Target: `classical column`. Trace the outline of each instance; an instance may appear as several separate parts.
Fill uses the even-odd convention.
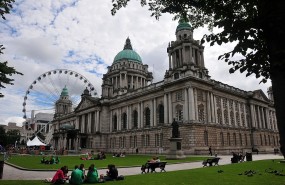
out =
[[[141,120],[141,107],[139,102],[138,104],[138,112],[137,110],[138,114],[138,123],[137,127],[140,128]]]
[[[153,126],[154,113],[153,112],[154,108],[153,110],[153,100],[150,100],[150,126]]]
[[[96,131],[101,131],[100,126],[100,112],[98,109],[96,112]]]
[[[257,110],[258,122],[258,128],[262,128],[262,122],[260,114],[260,107],[258,106],[256,106]]]
[[[195,89],[193,89],[194,104],[193,108],[194,107],[193,111],[195,116],[194,115],[194,120],[197,120],[198,118],[197,103],[197,90]]]
[[[169,68],[172,68],[171,59],[171,55],[172,54],[168,53],[169,63]]]
[[[239,114],[240,125],[242,128],[242,122],[241,113],[241,109],[242,103],[240,101],[238,108],[239,112],[238,110]]]
[[[169,122],[172,123],[173,118],[172,103],[172,96],[170,91],[169,94],[168,98],[169,100],[168,101],[169,105],[168,103],[169,109]]]
[[[91,128],[91,123],[92,125],[91,120],[91,116],[92,112],[88,113],[88,124],[87,122],[88,127],[87,131],[88,133],[92,133]]]
[[[193,58],[192,54],[193,56],[192,49],[192,44],[190,44],[190,50],[189,48],[190,54],[190,63],[193,63]]]
[[[221,98],[221,111],[222,121],[222,125],[225,125],[224,116],[224,100],[225,99]]]
[[[243,109],[245,122],[245,127],[248,127],[247,119],[246,108],[246,104],[244,102],[244,106]]]
[[[109,132],[112,132],[112,128],[113,116],[113,110],[110,111],[110,115],[109,128]]]
[[[268,108],[264,108],[265,114],[265,128],[270,129],[271,129],[269,123],[269,109]]]
[[[117,120],[118,122],[117,126],[118,130],[123,130],[121,129],[122,123],[122,112],[121,108],[122,110],[121,106],[118,110],[119,113],[118,114]]]
[[[156,98],[154,98],[153,101],[153,126],[157,126],[157,117],[156,114],[157,116],[157,111]]]
[[[261,108],[261,113],[263,124],[263,128],[267,128],[266,125],[266,115],[264,114],[266,114],[264,109],[266,108],[262,107]]]
[[[193,62],[198,65],[196,58],[196,49],[197,48],[193,47]]]
[[[218,120],[217,113],[217,107],[216,100],[216,96],[213,95],[214,111],[214,117],[215,123],[218,123],[218,121],[217,118]]]
[[[212,92],[208,92],[210,93],[210,109],[211,113],[210,111],[211,117],[211,119],[212,123],[216,121],[215,120],[214,114],[215,108],[213,98],[213,93]]]
[[[167,94],[164,94],[164,123],[168,124],[169,123],[168,116],[168,104],[167,99],[168,101]]]
[[[126,112],[127,116],[127,124],[126,129],[128,130],[130,127],[129,123],[130,119],[130,109],[129,111],[130,107],[131,106],[127,106],[127,114]]]
[[[84,133],[85,129],[85,114],[83,114],[82,117],[81,129],[81,133]]]
[[[229,99],[226,100],[227,108],[227,112],[228,116],[227,114],[228,119],[228,123],[230,126],[230,112],[229,103]]]
[[[140,128],[143,128],[144,126],[144,106],[142,101],[141,104],[141,123]]]
[[[210,92],[207,92],[207,103],[206,101],[207,105],[207,121],[208,123],[212,122],[211,115],[211,103],[210,96]]]
[[[194,104],[194,97],[193,88],[191,87],[189,87],[188,90],[189,106],[189,111],[188,109],[189,113],[189,121],[191,120],[195,120],[195,114],[194,109],[195,111]]]
[[[205,66],[204,61],[203,50],[202,48],[200,54],[201,52],[201,65],[204,67]]]
[[[255,113],[255,109],[254,105],[251,104],[250,107],[250,111],[251,119],[252,127],[258,127],[256,126]]]
[[[188,97],[188,91],[186,87],[184,90],[184,103],[183,110],[184,108],[183,113],[183,120],[185,121],[189,121],[189,116],[188,118],[189,113],[188,104],[189,104]]]

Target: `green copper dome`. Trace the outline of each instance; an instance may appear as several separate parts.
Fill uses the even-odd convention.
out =
[[[65,86],[62,91],[61,94],[61,96],[68,96],[68,89],[65,87],[67,86]]]
[[[193,29],[191,25],[189,24],[188,20],[182,19],[180,19],[179,22],[178,27],[177,25],[176,32],[177,32],[181,30],[192,30]]]
[[[118,53],[115,57],[113,63],[119,62],[119,61],[124,59],[127,60],[136,62],[141,63],[142,63],[141,57],[132,49],[132,46],[129,38],[127,38],[126,41],[125,45],[123,50]]]

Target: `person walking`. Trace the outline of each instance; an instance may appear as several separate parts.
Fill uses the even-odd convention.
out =
[[[212,155],[212,149],[210,145],[209,150],[209,155],[213,156]]]

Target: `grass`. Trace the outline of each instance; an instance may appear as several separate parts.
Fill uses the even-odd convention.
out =
[[[152,156],[144,155],[128,155],[124,158],[120,157],[112,157],[111,155],[107,155],[107,156],[106,160],[82,160],[81,161],[80,156],[59,156],[60,158],[60,163],[58,164],[54,164],[50,165],[42,164],[40,162],[43,156],[17,155],[16,156],[12,156],[7,162],[11,163],[20,167],[30,169],[43,169],[48,170],[46,169],[56,170],[65,165],[67,165],[71,170],[76,165],[78,165],[82,163],[87,167],[94,163],[95,165],[98,169],[102,168],[106,168],[108,164],[114,164],[118,167],[136,166],[140,166],[146,162],[148,160],[152,158]],[[167,161],[168,164],[172,163],[183,162],[187,162],[202,161],[208,157],[197,157],[191,156],[184,159],[176,160],[165,160],[165,156],[159,156],[162,162],[163,161]]]
[[[125,177],[125,180],[121,181],[117,181],[107,182],[104,184],[113,185],[132,185],[136,184],[141,185],[184,185],[247,185],[285,185],[285,176],[281,176],[266,172],[266,170],[270,168],[270,171],[282,171],[285,167],[285,163],[279,163],[279,160],[265,160],[263,161],[257,161],[240,163],[221,166],[217,166],[201,168],[197,169],[176,171],[172,172],[145,174],[129,176]],[[21,180],[17,181],[11,180],[1,180],[1,185],[12,185],[16,184],[27,185],[33,184],[34,185],[42,185],[47,183],[40,181],[25,181]],[[251,170],[256,173],[251,176],[245,175],[245,172]]]

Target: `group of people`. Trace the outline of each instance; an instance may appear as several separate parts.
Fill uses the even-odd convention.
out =
[[[79,158],[82,160],[101,160],[106,159],[106,156],[104,152],[100,152],[96,155],[98,156],[96,156],[91,153],[87,153],[86,156]]]
[[[53,183],[54,184],[64,184],[68,180],[70,185],[79,185],[85,183],[99,183],[107,181],[119,180],[123,180],[124,178],[125,177],[121,176],[118,175],[118,171],[114,164],[110,164],[108,165],[108,169],[105,175],[101,174],[100,176],[95,166],[95,164],[91,164],[88,169],[87,174],[84,167],[84,164],[79,164],[81,165],[76,165],[70,176],[68,176],[68,167],[66,166],[61,167],[56,173],[52,179],[46,181]]]
[[[238,153],[232,152],[233,157],[231,158],[231,162],[234,163],[243,162],[245,157],[242,153]]]
[[[146,169],[148,174],[151,167],[149,163],[156,163],[160,162],[160,160],[158,156],[154,156],[153,158],[149,160],[144,164],[142,165],[141,169],[142,173],[146,173]]]
[[[46,156],[43,156],[41,160],[41,163],[44,164],[59,164],[60,163],[60,159],[57,155],[56,157],[52,155],[51,157],[50,155],[50,159],[46,159]]]
[[[113,157],[125,157],[125,152],[121,152],[123,153],[115,153],[114,152]]]

